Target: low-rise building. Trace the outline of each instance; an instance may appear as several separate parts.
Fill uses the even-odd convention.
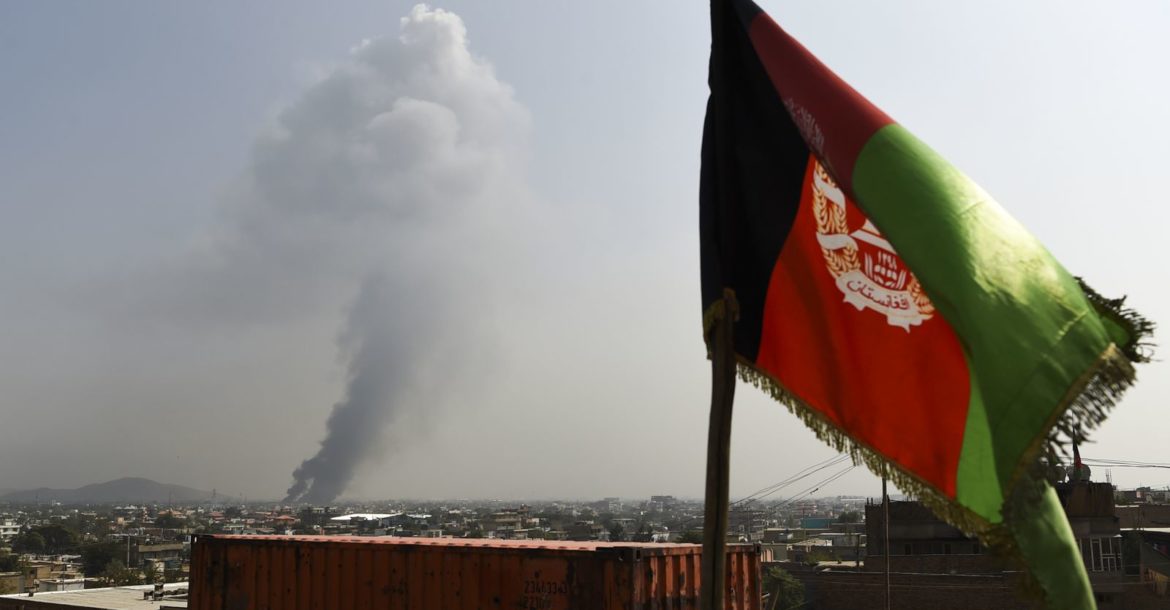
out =
[[[885,550],[884,513],[881,503],[871,503],[866,508],[867,544],[866,571],[884,571],[887,560],[892,572],[917,574],[1002,575],[1010,582],[1015,577],[1008,577],[1014,570],[1001,559],[990,554],[975,540],[937,518],[927,508],[916,502],[889,502],[889,553]],[[1102,610],[1122,607],[1125,588],[1119,520],[1114,513],[1114,492],[1110,483],[1094,483],[1085,478],[1054,484],[1088,572],[1098,606]],[[1028,601],[1020,600],[1021,607],[1028,607]]]
[[[40,593],[44,592],[67,591],[84,590],[86,587],[87,579],[83,578],[75,577],[73,578],[51,578],[38,581],[37,592]]]
[[[13,593],[26,591],[26,574],[21,571],[14,571],[12,572],[0,572],[0,593]]]
[[[30,597],[24,594],[0,595],[0,610],[61,610],[67,608],[73,610],[167,610],[187,607],[187,582],[163,585],[148,585],[39,592]]]
[[[1119,519],[1114,512],[1114,493],[1111,483],[1095,483],[1086,479],[1057,484],[1056,490],[1075,536],[1100,609],[1120,606],[1125,590],[1122,560],[1122,542]]]
[[[1115,512],[1120,520],[1120,528],[1125,529],[1145,529],[1170,527],[1170,504],[1161,504],[1143,503],[1115,506]]]
[[[185,546],[183,543],[165,543],[161,544],[140,544],[132,546],[130,550],[130,567],[141,567],[147,562],[166,565],[175,565],[180,564]]]
[[[0,520],[0,543],[7,543],[20,534],[21,526],[11,519]]]
[[[566,532],[566,538],[570,540],[576,540],[583,541],[600,539],[604,533],[607,533],[603,525],[589,520],[582,520],[569,525],[565,528]]]

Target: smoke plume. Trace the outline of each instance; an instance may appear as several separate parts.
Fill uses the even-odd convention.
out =
[[[319,451],[295,469],[286,502],[328,503],[343,493],[366,458],[377,453],[387,425],[407,409],[430,409],[440,405],[448,379],[460,377],[464,342],[475,342],[477,322],[492,313],[495,292],[492,277],[504,275],[511,246],[500,239],[503,219],[523,217],[522,161],[528,117],[487,64],[469,53],[464,25],[455,14],[418,5],[401,21],[401,35],[364,43],[282,115],[276,135],[264,144],[257,177],[273,172],[280,178],[265,182],[265,203],[290,201],[309,206],[305,221],[312,226],[345,224],[353,230],[322,235],[313,230],[313,239],[332,239],[326,255],[338,258],[333,266],[343,273],[357,271],[361,289],[349,312],[339,343],[348,369],[348,388],[329,416]]]
[[[348,317],[347,326],[340,341],[344,356],[348,361],[349,377],[345,396],[335,405],[327,423],[326,435],[317,454],[303,462],[293,473],[294,482],[285,501],[327,504],[343,493],[361,463],[381,441],[381,433],[397,409],[435,399],[435,388],[420,388],[419,382],[436,363],[427,360],[442,349],[432,344],[442,319],[442,300],[422,277],[408,286],[404,276],[375,274],[367,279]]]
[[[291,317],[320,316],[348,309],[338,341],[348,385],[330,414],[319,451],[296,468],[287,500],[327,504],[343,492],[365,460],[379,453],[388,425],[407,412],[417,413],[440,407],[447,386],[476,368],[474,349],[482,351],[483,337],[472,336],[490,323],[500,288],[517,269],[516,240],[500,237],[514,231],[525,214],[524,163],[528,117],[508,86],[497,79],[490,65],[469,52],[464,24],[457,15],[418,4],[401,22],[399,35],[363,42],[282,110],[257,141],[249,168],[228,196],[218,228],[181,261],[157,272],[180,280],[151,282],[156,292],[137,299],[147,309],[174,312],[187,319],[237,319],[249,324]]]

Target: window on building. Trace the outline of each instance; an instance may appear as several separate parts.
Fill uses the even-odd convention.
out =
[[[1080,538],[1078,542],[1087,571],[1094,572],[1119,571],[1121,567],[1121,546],[1120,539],[1111,537]]]
[[[1102,566],[1104,571],[1119,571],[1121,568],[1121,542],[1119,538],[1104,538],[1102,541]]]

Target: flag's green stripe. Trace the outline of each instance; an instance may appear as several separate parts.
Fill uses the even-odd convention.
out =
[[[1022,457],[1063,404],[1071,387],[1091,368],[1110,343],[1110,335],[1074,279],[1051,256],[1043,246],[972,181],[898,124],[880,129],[865,145],[854,166],[853,187],[860,207],[880,229],[920,281],[941,315],[955,330],[965,350],[972,377],[974,410],[968,419],[969,446],[963,446],[958,476],[959,495],[968,501],[987,492],[986,472],[995,471],[1002,486],[1009,482]],[[990,503],[978,502],[979,515],[996,522],[1000,515],[988,513]]]
[[[968,371],[972,377],[970,385],[971,389],[966,423],[958,468],[956,488],[958,502],[991,523],[998,523],[1002,520],[1001,509],[1004,499],[1002,486],[994,468],[988,468],[988,464],[994,464],[995,454],[991,432],[991,425],[976,376],[977,372],[971,365],[968,357]]]
[[[1014,521],[1012,532],[1022,556],[1039,585],[1044,589],[1048,607],[1063,610],[1097,610],[1087,572],[1073,533],[1054,489],[1043,482],[1044,492],[1038,505],[1027,518]]]

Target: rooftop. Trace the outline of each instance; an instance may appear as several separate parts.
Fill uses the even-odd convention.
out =
[[[144,594],[153,590],[153,585],[133,586],[91,589],[85,590],[49,592],[39,593],[30,598],[26,594],[0,595],[0,609],[5,608],[21,607],[33,610],[41,606],[69,606],[97,610],[162,610],[172,608],[187,608],[187,598],[167,594],[160,600],[144,599]],[[187,589],[188,583],[171,583],[164,586],[164,591],[169,593]],[[12,605],[14,600],[18,605]]]
[[[371,520],[378,520],[391,518],[401,516],[401,512],[388,514],[368,513],[358,513],[339,516],[331,518],[331,521]]]

